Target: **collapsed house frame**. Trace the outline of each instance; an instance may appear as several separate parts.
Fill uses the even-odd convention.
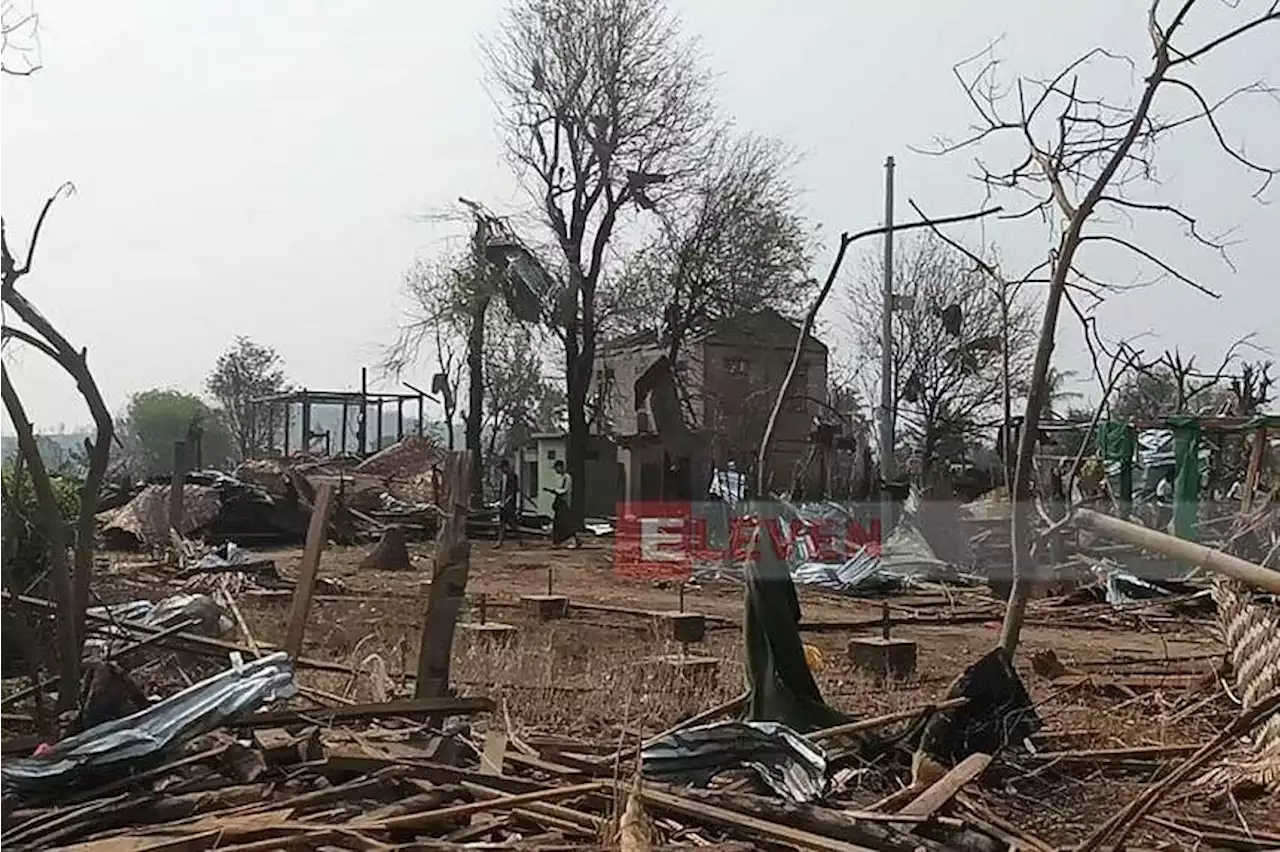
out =
[[[282,455],[291,455],[292,408],[299,405],[300,451],[308,453],[317,441],[324,441],[323,454],[327,456],[335,455],[333,437],[330,430],[312,431],[312,406],[341,406],[341,421],[336,454],[348,453],[348,435],[354,436],[354,447],[350,450],[362,458],[382,448],[383,439],[389,435],[384,429],[387,405],[395,405],[395,437],[398,442],[405,437],[405,404],[416,405],[416,434],[423,437],[425,426],[425,402],[435,398],[406,382],[412,393],[368,391],[368,368],[361,368],[361,389],[357,391],[318,390],[305,388],[257,397],[250,401],[250,416],[255,423],[264,417],[270,442],[274,443],[277,413],[281,419]],[[376,429],[371,443],[369,431],[370,408]]]

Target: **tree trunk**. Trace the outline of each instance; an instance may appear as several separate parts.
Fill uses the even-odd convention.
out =
[[[575,346],[565,348],[575,350],[566,358],[567,376],[568,435],[566,443],[566,468],[571,478],[570,519],[574,531],[581,528],[585,517],[586,503],[585,465],[588,442],[588,424],[586,410],[591,366],[588,360],[584,368],[583,361],[588,358],[586,351],[579,351],[575,340]]]
[[[926,427],[921,447],[919,476],[926,487],[929,483],[928,479],[938,440],[937,428],[931,414],[930,420]]]
[[[40,530],[48,547],[51,583],[57,596],[57,635],[59,666],[59,683],[58,706],[62,710],[74,707],[78,699],[80,654],[76,626],[79,620],[74,613],[75,598],[67,552],[66,530],[50,480],[35,440],[33,427],[6,372],[0,366],[0,390],[5,408],[13,425],[19,448],[29,470],[40,511]]]
[[[470,472],[470,501],[473,508],[483,503],[483,477],[484,473],[482,440],[483,410],[485,390],[484,359],[485,320],[490,299],[487,295],[476,295],[468,337],[467,350],[469,397],[468,413],[465,418],[466,430],[466,448],[471,457]]]
[[[32,303],[9,282],[4,290],[3,298],[6,305],[50,344],[50,348],[40,347],[74,380],[92,415],[96,428],[95,441],[87,447],[89,457],[85,480],[80,493],[80,508],[74,545],[74,571],[70,579],[73,620],[72,626],[77,651],[75,657],[78,662],[85,635],[84,614],[88,604],[95,542],[97,501],[109,462],[111,441],[114,437],[113,418],[87,365],[87,349],[75,349]]]

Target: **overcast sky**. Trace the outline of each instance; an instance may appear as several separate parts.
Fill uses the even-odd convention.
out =
[[[1,188],[11,243],[21,247],[43,199],[64,180],[74,181],[79,193],[56,204],[24,290],[74,342],[88,347],[92,368],[112,410],[121,410],[131,392],[157,386],[199,391],[217,355],[240,333],[280,350],[292,381],[314,388],[352,388],[397,329],[402,273],[414,258],[440,250],[444,232],[413,217],[464,194],[505,210],[524,202],[502,156],[482,78],[477,38],[499,26],[503,4],[489,0],[392,0],[345,4],[281,0],[39,0],[44,69],[29,78],[3,77]],[[717,78],[719,103],[742,129],[780,138],[798,149],[805,210],[830,246],[838,232],[873,226],[882,219],[883,158],[897,156],[899,218],[909,216],[908,196],[936,215],[968,211],[982,201],[969,154],[937,159],[910,153],[939,134],[961,135],[972,118],[950,66],[1003,34],[998,52],[1008,73],[1048,74],[1095,43],[1129,54],[1146,67],[1145,4],[1134,0],[1080,0],[1066,6],[1022,0],[905,0],[888,4],[843,0],[686,0],[675,4]],[[1165,143],[1157,153],[1164,198],[1181,202],[1213,229],[1233,228],[1235,273],[1170,227],[1142,226],[1143,246],[1164,254],[1224,295],[1216,302],[1174,282],[1115,298],[1099,310],[1102,329],[1113,338],[1140,335],[1147,349],[1178,346],[1214,361],[1232,340],[1253,332],[1264,346],[1280,345],[1280,207],[1249,200],[1257,181],[1216,151],[1208,133],[1198,129]],[[32,353],[6,353],[17,388],[42,431],[89,421],[74,388]],[[1270,25],[1190,72],[1211,97],[1268,75],[1280,85],[1280,27]],[[1280,159],[1280,105],[1257,99],[1223,115],[1225,133],[1251,152]],[[985,232],[1012,264],[1045,256],[1044,229],[990,225]],[[1219,0],[1200,0],[1187,35],[1200,38],[1229,26],[1232,13]],[[1121,100],[1142,84],[1140,72],[1087,79]],[[1056,359],[1061,368],[1085,368],[1075,330],[1064,329]],[[1127,260],[1099,255],[1091,261],[1098,274],[1125,280],[1139,271]],[[826,322],[826,338],[841,351],[838,305]],[[1163,115],[1179,114],[1188,104],[1175,96],[1162,102]],[[432,367],[425,363],[411,379],[426,382]],[[955,233],[975,242],[981,235],[972,227]]]

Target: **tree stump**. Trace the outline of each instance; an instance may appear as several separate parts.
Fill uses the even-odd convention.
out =
[[[389,571],[412,570],[413,566],[406,545],[406,535],[404,527],[392,525],[388,527],[374,549],[359,563],[359,570],[385,570]]]

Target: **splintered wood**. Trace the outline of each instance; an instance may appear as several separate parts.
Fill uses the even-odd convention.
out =
[[[436,697],[444,694],[450,682],[450,662],[458,617],[464,605],[470,566],[470,546],[466,536],[466,523],[470,502],[470,454],[463,452],[454,452],[446,455],[444,479],[443,514],[438,535],[431,581],[419,648],[415,696],[419,698]]]

